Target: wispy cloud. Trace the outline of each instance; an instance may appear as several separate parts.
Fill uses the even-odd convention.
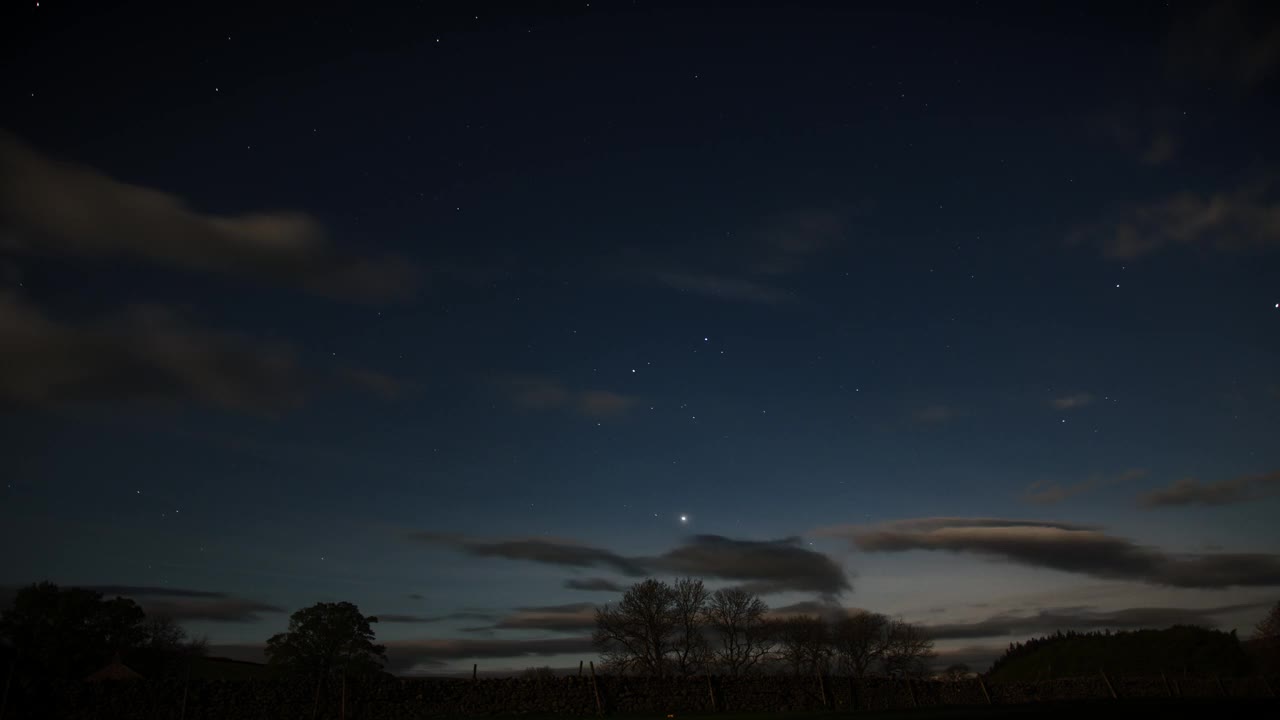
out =
[[[1061,410],[1066,410],[1079,408],[1087,406],[1093,403],[1096,397],[1089,393],[1078,393],[1057,397],[1051,400],[1052,407]]]
[[[637,398],[608,390],[600,389],[572,389],[557,379],[534,376],[515,376],[498,379],[497,385],[516,407],[534,411],[570,410],[591,418],[617,417],[625,414],[639,402]]]
[[[493,618],[492,613],[470,612],[456,612],[442,615],[426,616],[409,614],[383,613],[375,614],[380,623],[421,624],[430,624],[453,620],[489,620]]]
[[[1179,480],[1166,487],[1140,496],[1139,503],[1142,507],[1151,508],[1193,505],[1205,505],[1209,506],[1234,504],[1252,501],[1280,493],[1280,471],[1262,474],[1250,475],[1210,482],[1202,482],[1190,478]]]
[[[1103,611],[1088,606],[1076,607],[1044,608],[1030,613],[1000,613],[977,622],[928,625],[923,629],[930,637],[937,640],[990,638],[1006,636],[1027,637],[1071,630],[1080,631],[1110,629],[1164,628],[1174,625],[1193,625],[1205,627],[1218,627],[1218,617],[1232,613],[1265,609],[1266,603],[1251,603],[1203,608],[1139,607]]]
[[[591,636],[563,637],[543,639],[434,639],[386,641],[388,664],[388,672],[399,673],[422,666],[441,667],[454,660],[467,659],[527,659],[533,657],[566,654],[580,654],[593,657],[597,654],[593,646]]]
[[[713,274],[672,271],[663,270],[655,273],[655,277],[660,284],[683,292],[688,292],[721,300],[776,305],[795,301],[796,297],[789,291],[747,278]]]
[[[965,553],[1027,565],[1099,577],[1186,588],[1222,588],[1234,586],[1280,586],[1280,556],[1254,553],[1172,554],[1105,533],[1094,527],[1067,523],[989,518],[939,518],[906,519],[872,526],[841,526],[818,529],[815,534],[846,539],[865,552],[942,551]]]
[[[1097,245],[1105,257],[1116,260],[1131,260],[1176,247],[1205,247],[1226,252],[1258,252],[1280,248],[1280,202],[1272,198],[1265,184],[1256,184],[1231,191],[1206,194],[1183,192],[1151,204],[1139,207],[1115,220],[1073,232],[1068,239],[1071,244]]]
[[[567,589],[600,592],[621,592],[625,590],[627,586],[612,580],[604,578],[571,578],[564,581],[564,587]]]
[[[371,259],[338,251],[329,241],[321,224],[309,215],[293,212],[272,212],[228,217],[201,213],[188,207],[180,198],[164,192],[116,180],[87,167],[53,160],[11,135],[0,130],[0,248],[13,253],[104,259],[119,257],[142,260],[167,267],[252,278],[270,283],[296,286],[322,294],[365,299],[391,299],[409,296],[416,283],[417,270],[398,259]]]
[[[253,622],[261,619],[261,613],[283,613],[286,609],[272,604],[236,597],[224,592],[154,586],[98,585],[84,587],[108,597],[119,596],[134,599],[148,615],[164,615],[179,621]]]
[[[0,374],[0,404],[36,407],[121,400],[160,401],[191,400],[224,409],[270,413],[299,405],[303,398],[303,379],[291,349],[285,345],[254,343],[236,336],[197,329],[185,323],[176,311],[162,306],[137,306],[82,326],[60,322],[15,296],[0,295],[0,345],[6,348]]]
[[[1022,496],[1023,501],[1032,504],[1048,505],[1060,503],[1070,498],[1096,489],[1145,477],[1148,471],[1141,469],[1132,469],[1122,473],[1113,475],[1104,475],[1096,474],[1080,482],[1064,485],[1052,481],[1040,480],[1031,484]]]
[[[738,540],[716,535],[696,535],[688,538],[679,546],[656,557],[630,557],[605,549],[583,545],[570,540],[542,538],[491,540],[428,532],[410,534],[411,539],[449,546],[477,557],[496,557],[569,567],[608,567],[628,576],[639,577],[655,574],[688,575],[737,581],[756,592],[767,593],[790,591],[836,595],[850,588],[849,580],[840,566],[823,554],[803,547],[798,536],[768,541]]]

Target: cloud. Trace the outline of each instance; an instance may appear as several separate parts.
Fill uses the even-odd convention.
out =
[[[425,600],[424,596],[418,593],[410,593],[407,597],[413,600]]]
[[[938,424],[947,422],[961,415],[955,408],[945,405],[938,405],[932,405],[919,409],[913,413],[913,417],[917,422],[929,424]]]
[[[457,612],[438,616],[424,616],[408,614],[380,613],[375,615],[380,623],[427,624],[459,619],[474,620],[487,620],[492,618],[492,614],[477,612]]]
[[[1218,627],[1217,617],[1235,612],[1265,609],[1265,602],[1204,608],[1141,607],[1102,611],[1089,607],[1045,608],[1029,614],[1015,613],[1001,613],[977,622],[929,625],[923,628],[930,638],[937,640],[988,638],[1013,635],[1027,637],[1049,634],[1059,631],[1077,630],[1162,628],[1174,625],[1194,625],[1206,627]]]
[[[1028,487],[1022,498],[1024,502],[1043,505],[1060,503],[1072,497],[1103,487],[1143,477],[1148,473],[1142,469],[1132,469],[1116,475],[1094,475],[1083,481],[1068,485],[1063,485],[1050,481],[1040,480],[1033,483]]]
[[[339,376],[355,387],[371,392],[388,401],[400,399],[409,389],[409,384],[404,381],[382,373],[365,369],[352,368],[340,371]]]
[[[794,302],[797,298],[788,291],[747,278],[713,274],[672,271],[658,271],[655,276],[659,284],[684,292],[694,293],[720,300],[775,305]]]
[[[1222,588],[1234,586],[1280,586],[1280,556],[1254,553],[1170,554],[1104,533],[1093,527],[1064,523],[986,518],[940,518],[902,520],[873,526],[842,526],[818,529],[815,534],[844,538],[865,552],[898,552],[917,550],[969,553],[1026,565],[1107,578],[1186,588]]]
[[[1167,39],[1167,67],[1172,77],[1192,83],[1224,86],[1241,95],[1260,89],[1276,77],[1280,64],[1280,17],[1268,3],[1254,3],[1222,1],[1201,5],[1193,12],[1184,13],[1175,24]]]
[[[388,664],[387,670],[394,673],[400,672],[424,665],[435,666],[444,666],[447,661],[465,659],[495,659],[508,658],[517,659],[565,654],[582,654],[594,657],[599,653],[593,648],[591,636],[579,636],[542,639],[435,639],[386,641]]]
[[[138,603],[148,615],[165,615],[179,621],[254,622],[261,619],[260,613],[284,613],[285,609],[275,605],[242,599],[230,598],[210,600],[185,599],[163,600],[143,600]]]
[[[1061,410],[1074,409],[1084,407],[1093,403],[1095,399],[1093,395],[1088,393],[1078,393],[1056,398],[1050,401],[1053,408]]]
[[[333,248],[317,219],[303,213],[283,212],[222,216],[196,212],[174,195],[116,180],[90,168],[52,160],[10,134],[0,131],[0,249],[15,253],[95,259],[128,258],[169,267],[250,278],[264,282],[294,286],[327,295],[364,299],[388,299],[408,297],[416,284],[416,269],[401,260],[352,257]]]
[[[787,591],[816,592],[826,595],[837,595],[852,588],[842,568],[825,555],[802,547],[799,536],[767,541],[737,540],[717,535],[703,534],[688,538],[682,546],[669,551],[650,561],[651,567],[670,573],[743,581],[747,589],[761,594]]]
[[[526,410],[543,411],[568,409],[590,418],[603,418],[620,416],[626,413],[639,401],[635,398],[606,390],[572,390],[559,381],[551,378],[531,377],[511,377],[500,380],[498,384],[516,406]]]
[[[570,567],[608,567],[630,576],[636,577],[646,575],[646,569],[636,561],[607,550],[582,545],[570,540],[535,538],[504,540],[483,540],[448,534],[425,532],[418,532],[410,534],[410,539],[446,545],[476,557],[496,557]]]
[[[1280,471],[1265,474],[1251,475],[1205,483],[1190,478],[1179,480],[1164,488],[1144,494],[1139,499],[1139,505],[1148,508],[1194,505],[1216,506],[1240,503],[1260,499],[1280,492]]]
[[[627,557],[609,550],[582,545],[573,541],[536,538],[505,540],[484,540],[440,533],[418,532],[410,535],[411,539],[446,545],[477,557],[497,557],[570,567],[609,567],[627,576],[636,577],[658,574],[689,575],[746,582],[745,587],[755,592],[768,593],[789,591],[812,592],[835,595],[851,588],[842,568],[825,555],[802,547],[798,537],[767,541],[738,540],[716,535],[696,535],[686,539],[682,545],[656,557]]]
[[[564,581],[564,588],[569,589],[587,591],[618,592],[623,592],[627,587],[615,581],[604,578],[589,578],[581,579],[571,578]]]
[[[575,633],[595,629],[595,605],[591,603],[574,603],[554,606],[517,608],[517,612],[499,619],[490,629],[519,630],[538,630]]]
[[[1204,195],[1193,192],[1183,192],[1152,204],[1140,207],[1117,220],[1074,232],[1069,237],[1070,244],[1093,244],[1099,246],[1104,256],[1114,260],[1129,260],[1149,255],[1175,247],[1205,247],[1224,252],[1259,252],[1280,248],[1280,202],[1270,198],[1265,185],[1259,184],[1228,192],[1220,192]]]
[[[748,267],[755,273],[775,276],[792,274],[806,269],[817,257],[845,243],[848,230],[848,220],[846,214],[840,211],[823,209],[809,209],[779,215],[770,219],[756,232],[749,234],[757,247]]]
[[[302,381],[290,348],[280,345],[254,345],[239,337],[196,329],[184,324],[174,310],[161,306],[137,306],[87,325],[71,325],[54,320],[35,307],[11,295],[0,295],[0,345],[7,349],[0,358],[0,405],[46,407],[85,402],[116,402],[126,399],[157,401],[192,400],[223,409],[268,413],[297,406],[303,401]]]
[[[108,597],[121,596],[134,599],[148,615],[164,615],[178,621],[252,622],[261,619],[259,613],[278,613],[285,612],[284,608],[274,605],[236,597],[223,592],[153,586],[97,585],[83,587]]]

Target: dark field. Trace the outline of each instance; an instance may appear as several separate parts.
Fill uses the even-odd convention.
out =
[[[610,715],[628,720],[665,720],[670,717],[677,719],[758,720],[772,719],[793,720],[977,720],[988,718],[1042,718],[1054,720],[1143,717],[1176,718],[1273,718],[1280,709],[1280,701],[1273,699],[1254,699],[1232,700],[1207,699],[1159,700],[1111,700],[1029,704],[985,707],[981,706],[929,708],[877,711],[810,711],[779,713],[710,713]],[[557,715],[527,715],[522,720],[570,720],[571,716]]]

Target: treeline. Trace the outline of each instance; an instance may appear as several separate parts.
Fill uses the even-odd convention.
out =
[[[928,674],[934,657],[933,644],[920,627],[876,613],[850,614],[842,608],[834,608],[830,616],[807,614],[781,618],[771,615],[769,607],[758,595],[739,587],[708,592],[701,579],[683,578],[672,584],[649,578],[630,587],[617,604],[597,610],[593,641],[602,656],[606,673],[658,676],[709,674],[740,675],[756,673],[839,674],[855,676],[923,677]]]
[[[1170,673],[1211,674],[1233,676],[1245,675],[1255,670],[1255,661],[1246,652],[1235,633],[1182,625],[1161,630],[1147,629],[1132,631],[1064,632],[1011,644],[1005,653],[993,663],[988,675],[995,680],[1022,681],[1091,674],[1102,670],[1119,675]]]
[[[55,584],[43,582],[20,589],[0,616],[0,650],[19,676],[44,679],[83,678],[117,658],[139,673],[154,677],[186,672],[191,660],[207,654],[207,638],[191,638],[173,618],[159,614],[147,615],[133,600],[120,597],[105,599],[101,593],[81,588],[60,588]]]

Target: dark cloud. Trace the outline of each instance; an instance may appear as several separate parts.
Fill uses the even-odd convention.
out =
[[[912,550],[949,551],[1002,559],[1024,565],[1054,569],[1105,578],[1187,588],[1223,588],[1233,586],[1280,586],[1280,556],[1254,553],[1183,554],[1174,555],[1115,536],[1108,535],[1092,527],[1067,523],[979,518],[924,518],[892,522],[874,526],[847,526],[818,529],[817,534],[848,539],[853,545],[866,552],[899,552]]]
[[[1027,489],[1022,498],[1024,502],[1046,505],[1060,503],[1072,497],[1103,487],[1144,477],[1147,473],[1144,469],[1132,469],[1117,475],[1095,475],[1077,483],[1066,485],[1044,480],[1033,482]]]
[[[153,586],[100,585],[84,586],[84,588],[101,594],[108,597],[121,596],[133,598],[156,596],[199,598],[227,598],[228,594],[220,592]]]
[[[1098,245],[1105,257],[1116,260],[1130,260],[1176,247],[1204,247],[1225,252],[1261,252],[1280,248],[1280,201],[1273,198],[1267,185],[1259,183],[1235,190],[1203,194],[1184,192],[1136,209],[1112,221],[1074,232],[1068,238],[1070,244]]]
[[[636,398],[601,389],[583,390],[570,389],[559,381],[551,378],[526,376],[505,378],[498,381],[498,386],[514,405],[522,409],[540,411],[568,409],[590,418],[618,417],[626,413],[638,402]]]
[[[274,605],[238,598],[229,597],[218,599],[188,599],[176,598],[171,600],[139,599],[139,604],[148,615],[164,615],[179,621],[252,622],[262,619],[260,613],[283,613],[286,609]]]
[[[626,590],[626,586],[615,581],[604,578],[584,578],[582,579],[572,578],[564,581],[564,587],[568,589],[587,591],[618,592],[622,592]]]
[[[479,612],[456,612],[443,615],[433,616],[425,616],[409,614],[401,614],[391,613],[375,615],[380,623],[428,624],[454,620],[487,620],[492,618],[492,614]]]
[[[262,281],[300,287],[326,295],[372,299],[402,298],[410,295],[416,282],[416,270],[405,262],[393,259],[378,260],[346,255],[333,248],[320,224],[307,214],[279,212],[220,217],[195,211],[174,195],[116,180],[89,168],[50,159],[13,136],[0,131],[0,248],[13,253],[68,256],[91,259],[130,258],[182,269],[247,277]]]
[[[650,561],[649,566],[669,573],[745,581],[744,587],[759,593],[794,591],[837,595],[852,588],[842,568],[825,555],[802,547],[800,538],[794,537],[768,541],[737,540],[717,535],[706,534],[689,537],[684,544]]]
[[[1241,95],[1260,90],[1276,79],[1280,64],[1280,15],[1271,3],[1228,0],[1188,6],[1195,9],[1178,16],[1168,37],[1166,50],[1168,71],[1174,79],[1200,85],[1205,84],[1226,88]]]
[[[517,659],[564,654],[580,654],[594,658],[598,654],[592,644],[590,636],[560,638],[516,640],[496,639],[437,639],[386,641],[389,672],[401,672],[424,665],[443,666],[447,661],[465,659]]]
[[[417,532],[410,535],[410,539],[451,546],[476,557],[496,557],[570,567],[610,567],[626,575],[637,577],[645,575],[647,570],[636,561],[604,549],[590,547],[566,540],[535,538],[508,540],[479,540],[456,535],[426,532]]]
[[[410,535],[411,539],[447,545],[475,556],[498,557],[572,567],[609,567],[631,577],[659,574],[689,575],[746,582],[744,587],[760,593],[792,591],[821,593],[833,596],[851,588],[842,568],[825,555],[802,547],[798,538],[764,541],[736,540],[716,535],[697,535],[687,539],[684,544],[657,557],[626,557],[608,550],[581,545],[571,541],[540,538],[509,540],[481,540],[446,534],[419,532]]]
[[[413,600],[421,600],[425,599],[424,596],[418,593],[410,593],[407,597]]]
[[[773,305],[795,302],[797,298],[788,291],[754,280],[746,278],[722,275],[668,270],[655,272],[655,277],[659,284],[679,291],[693,293],[725,301],[746,302]]]
[[[1218,626],[1217,616],[1236,612],[1266,609],[1266,602],[1195,609],[1189,608],[1143,607],[1106,611],[1099,611],[1090,607],[1046,608],[1029,614],[1002,613],[974,623],[954,623],[925,626],[924,631],[934,640],[975,639],[1008,636],[1031,637],[1071,630],[1080,631],[1110,629],[1164,628],[1174,625],[1194,625],[1213,628]]]
[[[1225,505],[1251,501],[1270,496],[1280,492],[1280,471],[1263,474],[1245,476],[1206,483],[1191,479],[1179,480],[1167,487],[1144,494],[1139,499],[1139,505],[1149,508],[1192,505]]]
[[[179,621],[252,622],[261,619],[260,613],[283,613],[285,609],[275,605],[236,597],[224,592],[153,586],[98,585],[84,587],[108,597],[121,596],[134,599],[148,615],[164,615]]]
[[[47,407],[81,403],[130,401],[161,402],[191,400],[228,410],[270,413],[299,405],[302,400],[302,378],[290,349],[284,346],[252,344],[239,337],[196,329],[184,324],[172,309],[156,306],[138,306],[88,325],[63,324],[14,296],[0,296],[0,345],[6,349],[0,357],[0,405]]]
[[[500,619],[492,626],[485,629],[525,630],[538,630],[575,633],[592,630],[595,626],[595,605],[591,603],[573,603],[564,605],[517,608],[515,612]]]

